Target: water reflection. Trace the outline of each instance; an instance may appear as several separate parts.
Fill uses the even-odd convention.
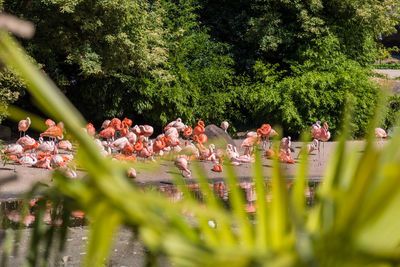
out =
[[[251,213],[256,211],[254,204],[257,198],[255,190],[255,186],[254,182],[242,182],[238,184],[242,191],[244,198],[246,202],[246,211]],[[170,184],[166,184],[155,187],[156,189],[164,194],[173,202],[178,202],[184,197],[182,192],[174,185]],[[229,190],[227,185],[223,182],[218,182],[214,183],[210,183],[209,186],[213,190],[214,194],[218,197],[229,207]],[[307,200],[307,206],[313,206],[315,199],[315,193],[316,189],[320,183],[320,181],[309,181],[305,191],[305,195]],[[198,184],[188,184],[187,187],[188,189],[197,200],[203,201],[203,196],[201,192]],[[266,202],[272,202],[272,182],[266,182]],[[287,182],[287,189],[290,191],[294,183],[292,182]]]
[[[0,228],[17,228],[21,224],[24,226],[31,226],[34,222],[39,210],[38,205],[38,198],[31,200],[25,217],[22,214],[24,204],[22,200],[9,200],[0,202]],[[241,182],[238,184],[246,202],[244,208],[249,213],[254,213],[256,210],[255,202],[257,198],[254,182]],[[183,192],[178,189],[178,187],[172,184],[163,184],[158,186],[143,187],[143,191],[150,190],[155,190],[168,197],[171,202],[178,202],[184,198]],[[229,199],[230,194],[228,186],[222,181],[209,184],[210,189],[214,192],[215,196],[221,199],[225,206],[229,209],[230,206]],[[60,208],[53,208],[50,202],[46,202],[44,211],[43,220],[46,224],[50,224],[61,225],[62,221],[61,219]],[[72,227],[85,225],[86,222],[84,212],[75,210],[70,212],[68,226]],[[321,181],[309,181],[305,191],[308,206],[312,206],[314,202],[316,189]],[[187,188],[194,198],[204,203],[204,197],[201,192],[199,184],[186,184]],[[266,194],[265,199],[267,203],[272,201],[272,182],[266,182]],[[287,182],[288,191],[292,190],[293,182]]]

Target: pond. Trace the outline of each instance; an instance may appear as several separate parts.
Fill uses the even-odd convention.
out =
[[[38,213],[38,203],[39,199],[35,198],[30,201],[26,216],[22,215],[24,203],[22,200],[14,199],[9,199],[0,201],[0,219],[1,221],[0,228],[17,228],[22,226],[29,227],[34,223]],[[172,202],[177,202],[184,198],[183,192],[179,190],[177,186],[171,183],[160,183],[155,185],[149,185],[143,186],[143,190],[155,190],[166,196]],[[242,181],[238,183],[245,201],[245,211],[251,214],[257,210],[255,204],[256,198],[255,187],[254,182],[248,181]],[[228,187],[224,181],[216,181],[208,184],[217,197],[221,199],[228,210],[230,206],[229,200],[230,194]],[[322,181],[318,179],[308,180],[308,185],[305,191],[308,207],[314,204],[316,189]],[[85,214],[81,211],[76,210],[71,212],[69,219],[68,226],[73,227],[86,225]],[[61,218],[52,221],[51,203],[46,203],[46,207],[43,216],[44,222],[48,224],[61,224]],[[185,185],[195,198],[202,202],[203,198],[199,184],[193,183]],[[271,202],[272,198],[272,181],[266,181],[266,203]],[[287,188],[290,191],[294,183],[290,178],[287,182]]]

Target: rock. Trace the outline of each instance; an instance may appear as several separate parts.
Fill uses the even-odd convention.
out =
[[[0,125],[0,139],[9,140],[11,139],[11,129],[8,127]]]
[[[208,139],[208,143],[214,143],[217,147],[222,148],[226,148],[226,144],[230,144],[235,145],[234,141],[233,140],[228,133],[227,134],[224,130],[213,124],[211,124],[205,127],[205,134],[207,135]]]

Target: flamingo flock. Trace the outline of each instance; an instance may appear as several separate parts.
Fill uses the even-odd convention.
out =
[[[131,119],[125,118],[121,120],[117,118],[104,121],[98,133],[92,123],[88,123],[83,130],[92,137],[96,145],[104,156],[117,160],[135,162],[139,159],[143,161],[154,161],[167,155],[171,155],[177,168],[184,177],[190,178],[192,173],[189,168],[190,162],[194,160],[208,161],[214,164],[211,170],[217,172],[223,172],[223,164],[230,164],[236,166],[246,163],[255,162],[255,150],[260,142],[265,157],[269,159],[276,155],[271,148],[270,138],[280,135],[270,125],[266,123],[256,130],[249,132],[238,148],[232,144],[228,144],[225,149],[216,149],[215,144],[207,144],[208,139],[204,122],[200,120],[193,128],[189,125],[184,124],[181,118],[172,121],[163,128],[163,133],[151,139],[154,132],[153,126],[147,125],[134,125]],[[29,117],[17,123],[20,136],[16,143],[8,145],[3,151],[3,158],[22,165],[48,169],[65,169],[71,177],[75,177],[76,173],[70,165],[74,158],[74,149],[70,141],[64,139],[64,126],[62,122],[56,123],[50,119],[45,122],[47,129],[40,136],[37,141],[26,134],[32,121]],[[311,127],[311,133],[313,141],[306,146],[307,152],[320,151],[320,142],[326,142],[331,138],[327,122],[321,125],[321,121],[317,121]],[[291,146],[291,136],[281,138],[277,155],[281,162],[295,164],[291,154],[294,150]],[[383,129],[377,128],[375,131],[378,138],[388,137]],[[137,174],[135,168],[130,168],[127,173],[128,177],[135,178]],[[221,127],[226,134],[229,125],[228,121],[222,121]]]

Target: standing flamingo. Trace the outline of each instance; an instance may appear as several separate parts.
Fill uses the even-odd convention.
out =
[[[20,138],[21,136],[22,131],[25,134],[23,134],[25,137],[26,132],[30,126],[31,124],[31,120],[28,116],[26,119],[27,120],[23,120],[19,121],[18,126],[18,130],[20,133]]]
[[[324,153],[324,142],[327,142],[330,138],[330,133],[328,129],[328,125],[325,121],[325,123],[323,123],[323,127],[315,130],[312,137],[318,140],[319,141],[323,142],[323,155]],[[320,152],[320,143],[318,143],[318,152]]]
[[[53,120],[49,119],[48,118],[45,122],[45,123],[47,126],[47,128],[50,128],[56,126],[56,124]]]
[[[106,129],[108,126],[109,128],[110,120],[105,120],[102,124],[101,129]]]
[[[179,157],[175,162],[176,167],[181,171],[182,176],[187,177],[185,178],[190,178],[191,176],[191,172],[188,168],[188,163],[187,159],[183,157]]]
[[[88,123],[86,126],[86,131],[92,138],[95,134],[95,129],[92,123]]]
[[[229,123],[227,121],[223,121],[221,124],[221,128],[225,131],[226,134],[227,132],[227,130],[229,126]]]
[[[205,125],[203,121],[198,121],[198,123],[196,127],[194,128],[193,133],[195,135],[199,135],[205,132]]]
[[[55,141],[56,137],[58,140],[62,140],[64,136],[63,137],[63,132],[64,126],[62,122],[59,122],[58,125],[54,126],[53,126],[49,128],[44,132],[40,134],[40,137],[46,136],[47,137],[54,138]]]

